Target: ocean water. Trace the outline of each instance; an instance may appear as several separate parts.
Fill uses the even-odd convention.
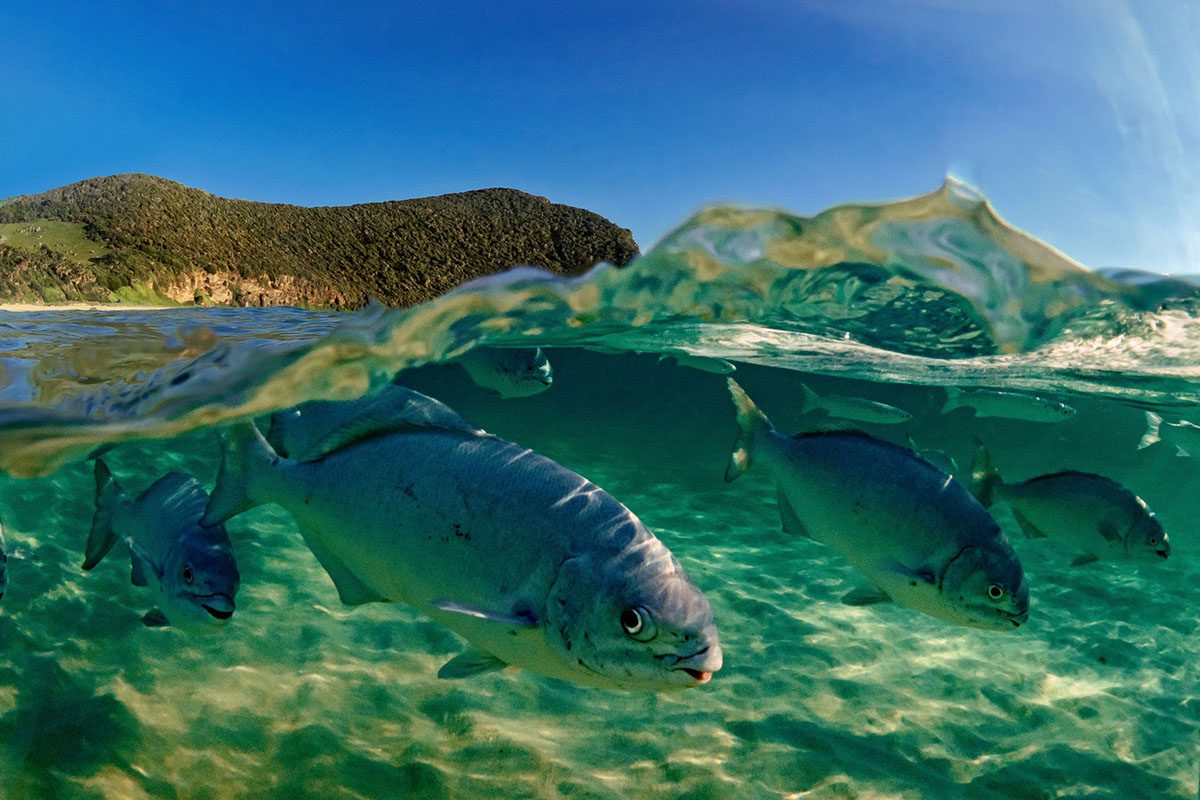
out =
[[[8,584],[0,608],[0,796],[15,798],[480,798],[1197,798],[1200,760],[1197,656],[1200,652],[1200,457],[1182,457],[1167,443],[1139,449],[1149,409],[1171,420],[1200,420],[1200,340],[1196,288],[1187,281],[1121,273],[1096,274],[1005,224],[967,188],[951,183],[929,196],[878,206],[845,206],[808,219],[768,210],[713,208],[690,220],[632,266],[565,280],[526,270],[471,285],[422,307],[338,316],[281,309],[0,313],[0,510],[8,546]],[[636,513],[674,553],[713,605],[726,664],[705,687],[661,695],[584,688],[513,670],[450,683],[434,673],[463,647],[455,635],[399,604],[345,607],[283,509],[264,505],[228,523],[243,581],[234,618],[211,636],[141,625],[149,593],[130,584],[127,558],[117,551],[88,574],[79,568],[94,506],[91,451],[113,443],[105,459],[128,489],[139,491],[169,469],[190,472],[211,488],[219,462],[221,425],[317,397],[345,399],[379,387],[401,370],[404,384],[442,400],[482,428],[537,450],[598,483]],[[965,471],[978,438],[1010,481],[1070,468],[1102,473],[1130,487],[1154,508],[1173,541],[1167,562],[1070,564],[1077,554],[1054,540],[1028,540],[1002,506],[995,512],[1022,560],[1031,591],[1030,622],[1009,634],[956,627],[896,605],[850,608],[838,599],[862,579],[829,547],[781,532],[770,476],[754,468],[732,485],[721,480],[737,427],[722,375],[661,359],[663,353],[725,359],[736,365],[735,376],[781,431],[810,431],[829,419],[801,412],[801,388],[889,402],[915,415],[906,425],[860,427],[879,437],[940,452]],[[554,366],[554,386],[535,397],[500,401],[475,385],[448,359],[478,344],[544,346]],[[1056,425],[941,411],[948,385],[1036,392],[1072,404],[1077,415]]]

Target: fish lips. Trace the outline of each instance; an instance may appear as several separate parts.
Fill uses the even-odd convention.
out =
[[[1001,612],[1001,616],[1011,622],[1014,627],[1019,627],[1027,621],[1029,617],[1029,613],[1027,610],[1019,613],[1007,612]]]
[[[723,655],[719,645],[714,643],[688,655],[678,656],[676,662],[670,669],[687,674],[692,680],[691,686],[698,686],[708,683],[714,673],[720,670],[723,664]]]
[[[223,623],[232,617],[235,610],[235,606],[232,598],[224,595],[214,595],[206,597],[199,597],[195,598],[196,602],[211,616],[216,620]]]

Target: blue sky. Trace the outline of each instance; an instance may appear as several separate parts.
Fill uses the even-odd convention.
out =
[[[490,186],[512,186],[596,211],[631,229],[644,248],[704,204],[723,201],[777,206],[808,214],[841,202],[888,199],[929,191],[950,171],[983,189],[1003,216],[1089,265],[1200,271],[1200,59],[1200,11],[1184,0],[1136,4],[1105,0],[742,0],[738,2],[338,2],[8,2],[0,23],[0,195],[34,192],[95,175],[135,171],[158,174],[225,196],[317,206],[405,198]]]

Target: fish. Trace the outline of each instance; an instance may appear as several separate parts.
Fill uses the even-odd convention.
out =
[[[660,362],[668,360],[672,361],[678,366],[716,374],[725,375],[730,374],[736,371],[736,365],[722,358],[699,356],[684,352],[674,352],[661,355],[659,359]]]
[[[333,582],[342,603],[397,602],[409,605],[467,640],[469,648],[439,668],[438,678],[459,679],[514,667],[581,685],[631,690],[662,691],[702,686],[721,668],[723,659],[711,606],[677,560],[629,509],[591,482],[542,455],[479,430],[434,399],[401,387],[391,388],[394,414],[384,414],[378,400],[366,401],[373,410],[331,429],[298,459],[280,455],[252,424],[241,424],[226,431],[222,466],[203,522],[214,525],[258,504],[274,502],[291,513],[305,542]],[[303,416],[289,418],[285,425],[303,424]]]
[[[455,359],[466,372],[473,382],[503,399],[521,398],[538,394],[549,388],[553,382],[552,365],[540,348],[506,348],[478,347]]]
[[[820,395],[806,385],[801,384],[803,401],[799,410],[803,413],[822,411],[833,417],[873,424],[897,424],[909,421],[912,417],[911,413],[899,408],[880,402],[873,401],[862,398],[830,394]]]
[[[1200,452],[1200,425],[1184,420],[1166,422],[1161,415],[1149,411],[1145,412],[1147,427],[1137,449],[1142,450],[1161,441],[1175,448],[1175,454],[1179,457],[1191,457],[1193,452]]]
[[[1089,472],[1065,471],[1038,476],[1019,483],[1006,483],[1001,478],[984,446],[977,442],[972,468],[972,483],[974,494],[986,508],[1001,502],[1009,506],[1023,531],[1029,538],[1047,538],[1062,541],[1081,553],[1071,564],[1079,566],[1101,560],[1161,561],[1171,556],[1169,538],[1160,522],[1142,498],[1111,478]]]
[[[191,631],[210,631],[226,624],[233,617],[240,576],[229,536],[222,525],[206,526],[201,521],[209,497],[195,478],[174,471],[160,478],[136,499],[130,500],[102,459],[96,459],[94,469],[96,493],[93,521],[85,549],[84,571],[91,571],[121,539],[130,547],[132,584],[149,588],[157,605],[141,619],[148,628],[172,625]]]
[[[959,467],[957,460],[944,450],[933,448],[920,448],[910,435],[908,439],[909,449],[920,458],[928,462],[949,475],[958,475]]]
[[[996,417],[1035,422],[1050,423],[1063,422],[1075,416],[1076,409],[1066,404],[1044,397],[1013,392],[986,390],[965,390],[952,386],[945,386],[946,400],[939,413],[946,414],[958,408],[972,408],[976,417]]]
[[[997,523],[961,483],[905,448],[853,430],[804,433],[791,437],[779,433],[734,380],[727,380],[736,410],[738,434],[724,480],[731,482],[758,463],[776,479],[778,505],[784,531],[809,537],[832,548],[867,577],[871,584],[854,590],[841,599],[847,605],[869,605],[892,601],[947,622],[986,630],[1011,631],[1026,623],[1029,613],[1028,588],[1022,565]]]

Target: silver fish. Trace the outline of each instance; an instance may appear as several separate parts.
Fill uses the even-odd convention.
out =
[[[732,481],[757,462],[774,475],[784,531],[806,535],[835,549],[871,581],[871,587],[853,591],[842,600],[851,605],[864,605],[892,600],[913,609],[956,624],[994,630],[1014,630],[1028,618],[1028,590],[1020,562],[995,521],[959,482],[906,449],[857,432],[816,433],[789,437],[779,434],[736,382],[729,380],[740,432],[724,479]]]
[[[874,424],[896,424],[906,422],[913,416],[905,410],[883,403],[855,397],[836,395],[820,395],[806,385],[802,385],[802,401],[800,411],[805,413],[817,411],[823,411],[834,417]]]
[[[330,432],[299,461],[277,455],[252,425],[229,429],[222,468],[204,522],[217,523],[258,504],[275,502],[293,514],[305,541],[333,581],[344,604],[391,601],[407,603],[469,641],[472,647],[440,668],[439,678],[460,678],[514,666],[579,684],[623,689],[664,690],[702,685],[721,667],[722,657],[710,605],[665,546],[626,508],[594,484],[543,456],[475,429],[436,400],[393,386],[396,414],[381,414],[378,400],[363,401],[371,411]]]
[[[736,371],[736,366],[725,359],[695,355],[684,352],[672,352],[660,356],[659,361],[671,360],[678,366],[716,374],[727,375]]]
[[[986,507],[1001,502],[1008,504],[1022,529],[1031,538],[1050,538],[1063,541],[1082,553],[1072,564],[1081,565],[1103,559],[1158,561],[1170,556],[1169,539],[1160,522],[1142,499],[1116,481],[1093,473],[1066,471],[1039,476],[1019,483],[1005,483],[996,470],[986,449],[979,444],[972,467],[972,480],[975,494]]]
[[[1177,457],[1190,457],[1194,453],[1200,453],[1200,425],[1184,420],[1172,422],[1165,421],[1161,415],[1146,411],[1145,415],[1147,424],[1146,430],[1138,446],[1139,450],[1149,447],[1161,441],[1175,448]]]
[[[940,413],[946,414],[958,408],[968,407],[973,409],[976,417],[995,417],[1046,423],[1062,422],[1072,418],[1077,413],[1073,407],[1051,399],[1021,393],[987,390],[965,390],[952,386],[945,387],[946,399]]]
[[[504,348],[478,347],[455,359],[475,383],[504,399],[532,396],[548,389],[553,381],[551,364],[540,348]]]
[[[240,577],[228,535],[221,525],[206,527],[200,521],[209,497],[195,478],[171,471],[131,502],[102,460],[95,460],[96,506],[82,569],[92,570],[121,539],[131,548],[131,583],[151,589],[157,606],[142,619],[150,627],[171,624],[191,630],[208,630],[225,624],[233,616]]]

